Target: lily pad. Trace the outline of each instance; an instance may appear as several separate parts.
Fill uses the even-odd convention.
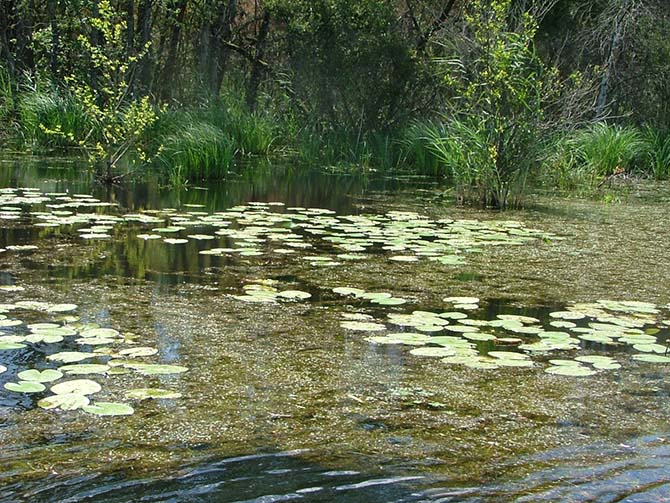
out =
[[[30,369],[17,373],[20,380],[26,381],[37,382],[42,383],[55,381],[63,377],[63,373],[57,370],[49,369],[41,371],[34,369]]]
[[[47,308],[47,312],[56,313],[64,313],[73,311],[77,309],[79,307],[75,304],[55,304]]]
[[[381,331],[386,330],[386,326],[380,323],[368,322],[347,321],[339,323],[342,328],[354,331]]]
[[[640,352],[649,353],[666,354],[668,351],[668,347],[664,345],[658,344],[636,344],[632,347]]]
[[[278,292],[276,296],[284,299],[297,301],[298,300],[303,300],[311,298],[312,296],[310,293],[302,291],[296,290],[285,290],[285,291]]]
[[[639,354],[637,355],[633,355],[632,358],[634,360],[643,362],[648,363],[666,363],[664,364],[670,363],[670,357],[654,354]]]
[[[436,357],[440,357],[443,358],[453,356],[455,355],[455,351],[453,349],[446,347],[419,347],[411,350],[410,353],[415,356]]]
[[[584,377],[593,375],[597,373],[596,371],[580,365],[561,365],[557,366],[552,366],[545,369],[545,372],[550,374],[567,376],[578,377]]]
[[[73,363],[100,356],[96,354],[88,352],[60,352],[50,355],[45,358],[50,361],[56,361],[64,363]]]
[[[91,329],[84,330],[80,333],[80,337],[87,338],[112,338],[117,337],[121,334],[117,330],[109,328],[95,328]]]
[[[187,367],[175,365],[159,364],[130,363],[129,363],[125,363],[124,367],[133,369],[144,375],[158,375],[179,374],[188,371]]]
[[[112,416],[131,415],[134,413],[134,409],[130,406],[122,403],[108,402],[96,402],[93,404],[82,407],[83,410],[88,413],[101,416]]]
[[[43,383],[31,381],[20,381],[17,383],[11,382],[5,383],[4,388],[10,391],[21,393],[38,393],[46,390],[46,388]]]
[[[89,395],[101,391],[101,386],[97,382],[87,379],[77,379],[59,383],[51,387],[51,391],[55,394],[59,395],[62,394],[70,394]]]
[[[129,348],[119,351],[119,354],[130,358],[145,357],[154,355],[158,353],[158,351],[156,348],[148,347],[135,347],[133,348]]]
[[[90,403],[88,398],[85,395],[73,393],[68,393],[64,394],[54,395],[42,399],[37,402],[38,406],[45,409],[50,409],[73,410],[80,409],[86,406]]]
[[[70,375],[102,374],[108,373],[109,368],[107,365],[99,364],[72,364],[70,365],[64,365],[58,369]]]
[[[10,350],[21,349],[26,347],[26,345],[18,342],[6,342],[0,341],[0,350]]]
[[[7,371],[7,368],[5,366],[1,365],[0,366],[0,374],[1,374]]]

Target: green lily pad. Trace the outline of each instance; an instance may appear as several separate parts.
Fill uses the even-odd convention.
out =
[[[564,320],[555,320],[550,322],[549,321],[549,325],[556,328],[573,328],[577,326],[576,324],[570,321]]]
[[[70,375],[102,374],[108,373],[109,368],[107,365],[99,364],[71,364],[69,365],[64,365],[58,369]]]
[[[111,344],[119,342],[121,340],[113,338],[93,337],[83,337],[81,338],[75,339],[75,342],[79,344],[92,345],[98,346]]]
[[[65,381],[57,384],[51,387],[51,391],[55,394],[59,395],[62,394],[70,394],[89,395],[101,391],[101,387],[97,382],[87,379],[74,379],[76,380]]]
[[[501,315],[497,315],[497,318],[506,321],[518,321],[523,324],[532,324],[541,322],[536,318],[527,316],[519,315],[499,314]]]
[[[26,345],[18,342],[6,342],[0,341],[0,350],[10,350],[21,349],[27,347]]]
[[[288,300],[292,300],[296,301],[301,300],[305,300],[311,298],[312,296],[310,293],[302,291],[296,290],[285,290],[277,293],[277,297],[279,297]]]
[[[156,388],[139,388],[127,390],[125,393],[126,398],[143,400],[146,399],[177,399],[182,397],[182,394],[178,392]]]
[[[396,297],[392,297],[390,298],[380,299],[375,301],[374,299],[372,302],[381,305],[393,306],[406,304],[407,300],[402,298]]]
[[[612,357],[600,355],[585,355],[581,356],[575,357],[575,361],[580,362],[595,364],[596,363],[612,363],[616,362]]]
[[[462,333],[463,337],[469,340],[476,341],[494,341],[498,338],[493,334],[481,333],[476,332],[474,333]]]
[[[122,403],[108,402],[96,402],[93,404],[82,407],[83,410],[88,413],[101,416],[112,416],[131,415],[134,413],[134,409],[130,406]]]
[[[7,371],[7,368],[5,366],[1,365],[0,366],[0,374],[1,374]]]
[[[23,321],[19,320],[2,319],[1,321],[0,319],[0,328],[5,327],[9,327],[18,326],[23,324]]]
[[[73,311],[77,309],[79,307],[75,304],[55,304],[47,308],[47,312],[56,313],[64,313]]]
[[[342,328],[354,331],[381,331],[386,330],[386,326],[380,323],[368,322],[347,321],[339,323]]]
[[[492,370],[500,368],[496,360],[476,355],[470,356],[454,356],[441,359],[442,363],[451,364],[462,365],[470,368],[486,370]]]
[[[468,315],[464,313],[458,312],[442,312],[444,313],[439,313],[438,316],[442,318],[454,320],[460,320],[468,318]]]
[[[37,402],[38,406],[45,409],[50,409],[73,410],[80,409],[89,404],[89,399],[85,395],[73,393],[68,393],[66,394],[62,394],[50,396],[42,399]]]
[[[148,347],[132,347],[134,348],[129,348],[119,351],[119,354],[131,358],[145,357],[154,355],[158,353],[158,351],[156,348]]]
[[[658,344],[634,344],[633,348],[641,352],[649,353],[666,354],[668,351],[668,347],[664,345]]]
[[[488,356],[499,359],[525,360],[529,360],[529,356],[525,354],[509,351],[489,351]]]
[[[81,331],[79,335],[83,338],[112,338],[117,337],[121,334],[117,330],[109,328],[94,328]]]
[[[25,337],[25,341],[35,344],[40,343],[45,343],[50,344],[57,343],[63,341],[63,336],[59,335],[51,335],[38,332],[29,334]]]
[[[580,320],[586,317],[586,315],[582,313],[574,311],[557,311],[549,314],[550,317],[558,319],[569,320]]]
[[[124,366],[132,369],[144,375],[165,375],[182,373],[188,371],[188,367],[174,365],[158,364],[130,363],[126,363]]]
[[[410,353],[415,356],[436,357],[444,358],[447,357],[454,356],[456,352],[452,349],[447,347],[419,347],[411,350]]]
[[[558,366],[554,366],[546,368],[545,372],[550,374],[567,376],[578,377],[584,377],[593,375],[597,373],[596,371],[580,365],[577,366],[573,365],[562,365]]]
[[[64,363],[73,363],[100,356],[96,354],[88,352],[60,352],[50,355],[45,358],[50,361],[56,361]]]
[[[63,377],[63,373],[57,370],[48,369],[41,371],[34,369],[30,369],[17,373],[20,380],[26,381],[37,382],[42,383],[55,381]]]
[[[654,354],[639,354],[637,355],[633,355],[632,358],[634,360],[643,362],[648,363],[670,363],[670,357]]]
[[[580,362],[576,361],[577,360],[556,359],[550,359],[549,363],[556,366],[581,366]]]
[[[11,382],[5,383],[4,388],[10,391],[21,393],[38,393],[46,390],[46,388],[43,383],[31,381],[20,381],[17,383]]]

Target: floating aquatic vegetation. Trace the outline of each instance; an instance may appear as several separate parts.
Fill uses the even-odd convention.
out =
[[[42,383],[33,381],[20,381],[17,383],[11,382],[5,383],[4,388],[10,391],[21,393],[37,393],[45,391],[46,387]]]
[[[134,414],[134,410],[131,406],[122,403],[108,402],[96,402],[91,405],[86,405],[82,407],[83,410],[91,414],[102,416],[113,416],[130,415]]]
[[[653,305],[646,303],[629,303],[622,305],[601,301],[593,304],[570,305],[567,310],[552,312],[548,320],[517,314],[499,314],[492,320],[469,318],[467,314],[457,311],[441,313],[417,310],[410,313],[389,313],[387,323],[413,329],[417,332],[389,332],[384,335],[366,337],[365,340],[375,345],[421,346],[410,350],[412,356],[440,356],[445,363],[463,365],[473,368],[490,369],[505,367],[534,367],[546,354],[557,352],[574,354],[578,349],[585,349],[583,343],[596,344],[605,347],[627,346],[632,350],[648,354],[633,355],[632,360],[649,363],[670,363],[667,344],[658,343],[657,336],[662,333],[659,327],[650,327],[643,331],[635,327],[643,322],[642,326],[656,322],[648,317]],[[565,376],[585,377],[622,368],[621,363],[609,355],[578,355],[573,359],[551,358],[546,373]],[[363,331],[383,331],[385,326],[364,313],[349,313],[341,316],[349,321],[340,323],[345,328]],[[337,293],[357,298],[376,297],[354,287],[338,287],[333,290]],[[515,349],[511,351],[477,349],[476,344],[501,344]],[[520,337],[499,337],[497,332],[490,333],[479,331],[482,327],[519,333]],[[452,336],[433,335],[444,330],[457,334]],[[464,298],[449,298],[444,300],[453,303],[461,302]],[[630,313],[630,309],[643,309],[644,312]],[[616,315],[615,308],[626,315]],[[566,317],[581,322],[566,321]]]
[[[63,377],[63,373],[57,370],[50,369],[46,369],[42,371],[35,369],[29,369],[18,373],[18,377],[23,381],[29,381],[43,383],[52,382],[58,380]]]
[[[61,380],[65,377],[81,375],[95,375],[103,379],[132,372],[145,376],[178,374],[188,371],[187,367],[136,361],[136,359],[156,356],[158,349],[147,346],[136,346],[116,348],[110,346],[132,342],[132,338],[125,338],[117,329],[101,327],[93,323],[80,323],[77,316],[62,314],[71,312],[78,307],[73,304],[53,304],[44,302],[23,300],[12,304],[0,304],[0,311],[7,312],[19,309],[35,311],[43,316],[56,317],[61,323],[42,321],[25,325],[22,320],[12,319],[4,314],[0,314],[4,326],[12,331],[12,335],[0,335],[0,349],[27,349],[29,344],[40,344],[59,345],[61,349],[73,343],[102,347],[91,352],[79,351],[59,351],[46,355],[46,362],[54,362],[62,364],[59,368],[31,369],[20,370],[17,374],[18,382],[5,382],[3,388],[11,392],[33,394],[45,392],[50,384],[52,395],[41,398],[37,403],[39,408],[64,411],[81,409],[88,413],[103,416],[129,415],[135,411],[129,405],[115,402],[98,402],[91,404],[88,396],[102,391],[102,383],[89,379],[77,379]],[[181,394],[153,388],[139,388],[129,395],[139,399],[150,398],[179,398]],[[7,367],[0,364],[0,374],[7,371]],[[288,297],[304,296],[289,292]],[[259,289],[263,285],[254,285]]]
[[[386,330],[386,326],[380,323],[369,322],[355,321],[344,321],[340,323],[340,327],[353,331],[382,331]]]
[[[88,405],[90,402],[89,398],[85,395],[76,393],[64,393],[47,397],[42,399],[37,402],[37,405],[42,408],[47,409],[73,410],[80,409]]]

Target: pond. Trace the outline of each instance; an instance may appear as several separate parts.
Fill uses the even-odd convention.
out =
[[[89,174],[70,160],[4,157],[0,167],[0,501],[194,501],[667,501],[670,494],[668,463],[670,284],[667,186],[633,191],[616,204],[535,196],[526,210],[498,213],[451,206],[441,186],[422,178],[350,175],[280,166],[242,166],[223,184],[168,190],[151,181],[108,188],[93,183]]]

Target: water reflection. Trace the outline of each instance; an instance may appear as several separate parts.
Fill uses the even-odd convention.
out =
[[[556,449],[516,461],[512,465],[500,467],[500,472],[527,473],[516,479],[507,479],[503,476],[501,481],[479,488],[435,489],[425,492],[430,501],[476,503],[506,501],[514,501],[522,503],[545,502],[581,503],[590,502],[606,503],[615,502],[638,503],[670,502],[670,446],[666,437],[648,436],[617,444],[599,443],[576,448]]]
[[[420,476],[400,476],[367,474],[349,470],[335,471],[324,468],[305,459],[306,451],[289,451],[267,454],[254,454],[203,463],[194,467],[185,467],[171,477],[156,476],[137,479],[130,473],[103,474],[97,473],[66,480],[56,477],[30,489],[10,486],[0,490],[1,501],[41,503],[57,501],[61,503],[95,502],[100,503],[171,502],[178,503],[267,503],[283,501],[320,502],[335,501],[347,503],[408,502],[419,501],[418,495],[413,493],[410,485],[425,478]]]

